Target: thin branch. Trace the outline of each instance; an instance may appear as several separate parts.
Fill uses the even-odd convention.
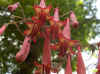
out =
[[[17,29],[20,33],[21,35],[25,36],[21,30],[20,29],[18,25],[19,24],[15,24],[15,25]]]
[[[59,17],[61,17],[61,18],[69,14],[68,12],[66,13],[65,13]]]
[[[24,10],[21,4],[21,2],[19,6],[21,9],[21,11],[24,18],[25,18]]]
[[[10,17],[21,19],[23,19],[23,17],[13,15]]]
[[[10,24],[14,24],[15,25],[17,29],[23,37],[24,36],[25,36],[17,24],[19,22],[14,22],[16,21],[8,23],[7,22],[8,26]]]

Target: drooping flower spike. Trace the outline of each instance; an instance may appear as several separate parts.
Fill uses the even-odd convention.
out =
[[[66,51],[68,50],[65,49],[71,49],[69,51],[73,53],[72,54],[75,52],[71,50],[73,49],[70,48],[75,47],[79,44],[79,41],[77,40],[71,40],[70,29],[69,18],[66,18],[68,19],[64,22],[66,23],[63,30],[62,31],[59,35],[59,40],[58,44],[55,44],[51,45],[51,49],[58,50],[60,50],[60,53],[59,54],[63,56],[64,55],[66,55]]]
[[[59,14],[59,10],[60,9],[56,8],[55,7],[54,16],[50,16],[50,14],[51,6],[46,6],[45,1],[46,0],[41,0],[39,5],[35,5],[34,8],[34,9],[36,13],[36,15],[32,17],[32,21],[31,22],[27,22],[26,24],[28,28],[28,29],[24,31],[25,37],[21,50],[16,54],[16,60],[19,62],[24,62],[26,59],[29,53],[30,49],[30,44],[31,46],[30,40],[33,40],[33,42],[36,42],[36,40],[38,36],[38,34],[42,34],[41,38],[44,38],[43,57],[42,55],[42,64],[38,64],[38,62],[36,66],[40,69],[35,71],[35,74],[50,74],[50,71],[55,70],[51,68],[51,50],[50,50],[51,48],[55,50],[58,50],[59,52],[58,56],[59,54],[61,57],[66,56],[67,56],[67,61],[65,74],[72,74],[71,63],[71,55],[75,53],[72,51],[72,47],[77,46],[79,41],[77,40],[71,40],[70,24],[72,24],[72,26],[76,28],[78,25],[79,24],[74,13],[74,12],[71,11],[70,16],[71,17],[67,18],[66,23],[64,21],[60,21]],[[9,4],[8,9],[12,12],[16,10],[17,7],[18,9],[19,3],[14,3],[16,4],[10,5]],[[80,61],[81,58],[81,65],[82,63],[83,65],[82,60],[82,59],[80,51],[79,52],[80,48],[78,51],[78,59],[76,59]],[[77,71],[78,74],[81,74],[82,70],[81,72],[82,69],[85,70],[82,65],[82,68],[79,70],[80,65],[77,65],[78,68]],[[51,39],[53,44],[53,41],[55,41],[53,45],[54,46],[50,46],[50,45]],[[46,21],[49,21],[50,23],[50,25],[45,25]],[[1,34],[3,33],[5,29],[1,30]],[[85,74],[85,72],[84,70],[82,74]],[[78,64],[80,63],[79,61]],[[64,30],[63,28],[64,26]],[[52,36],[52,39],[51,38]]]
[[[20,7],[19,6],[19,2],[16,3],[8,6],[8,10],[12,12],[16,10],[16,8]]]
[[[77,74],[86,74],[85,64],[84,64],[81,52],[81,49],[80,44],[77,49],[78,49],[77,56]]]
[[[72,27],[77,28],[79,26],[79,22],[78,22],[76,17],[73,11],[71,11],[70,14],[70,24],[72,24]]]
[[[8,25],[9,24],[4,24],[0,29],[0,35],[2,35],[6,29],[6,28]]]
[[[98,43],[98,47],[99,51],[98,58],[97,70],[96,74],[100,74],[100,43]]]
[[[31,43],[30,44],[31,37],[27,36],[26,36],[23,43],[22,47],[18,53],[17,51],[16,57],[16,61],[22,63],[20,62],[24,62],[26,59],[30,51],[30,47]]]

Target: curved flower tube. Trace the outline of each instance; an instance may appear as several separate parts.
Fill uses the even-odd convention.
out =
[[[26,36],[23,43],[21,50],[16,54],[16,61],[22,63],[20,62],[24,62],[26,59],[30,51],[30,44],[31,46],[30,42],[31,38],[27,36]]]

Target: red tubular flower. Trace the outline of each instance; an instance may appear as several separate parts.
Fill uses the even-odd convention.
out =
[[[21,50],[16,54],[16,61],[19,62],[20,62],[20,63],[25,61],[29,53],[30,49],[30,40],[31,38],[27,36],[26,36],[23,43]]]
[[[82,58],[80,46],[78,46],[78,50],[77,57],[77,74],[86,74],[85,64],[84,63]]]
[[[68,55],[67,62],[65,72],[65,74],[72,74],[71,61],[71,57],[69,53]]]
[[[72,27],[77,28],[79,24],[79,22],[78,22],[76,17],[73,11],[71,11],[70,14],[70,21],[72,22],[70,22],[72,25]]]
[[[98,71],[97,70],[96,74],[100,74],[100,42],[98,45],[99,50],[98,59],[97,69]]]
[[[55,8],[54,12],[54,16],[50,17],[49,21],[51,26],[50,26],[52,38],[54,41],[57,37],[58,39],[58,36],[61,31],[61,27],[62,27],[64,23],[63,22],[59,20],[59,9],[57,8]]]
[[[16,3],[8,6],[8,10],[12,12],[16,10],[17,7],[18,9],[19,3],[19,2]]]
[[[49,45],[50,44],[50,40],[46,39],[45,38],[44,44],[43,53],[43,57],[42,61],[44,65],[50,64],[51,62],[51,53]]]
[[[3,25],[0,29],[0,35],[2,35],[6,29],[6,28],[8,24]]]
[[[35,11],[37,16],[38,16],[43,23],[43,25],[45,21],[48,17],[49,15],[50,9],[51,11],[51,6],[46,6],[45,4],[45,0],[41,0],[40,3],[40,5],[35,5],[34,8]],[[44,22],[43,22],[43,21],[44,21]]]
[[[51,56],[50,43],[50,37],[49,39],[50,34],[47,28],[44,38],[45,38],[44,43],[43,54],[42,63],[45,65],[51,64]]]
[[[66,23],[66,25],[64,27],[63,32],[62,32],[65,38],[70,39],[71,39],[70,26],[69,22],[69,18],[67,18]]]
[[[44,41],[43,54],[42,59],[42,63],[44,67],[46,74],[50,74],[50,69],[48,68],[51,68],[51,56],[50,43],[50,37],[49,39],[50,35],[50,30],[47,28],[46,27],[45,33],[43,35],[45,40]]]

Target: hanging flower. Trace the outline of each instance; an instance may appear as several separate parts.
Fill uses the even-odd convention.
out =
[[[66,67],[65,72],[65,74],[72,74],[71,62],[71,58],[70,54],[68,54]]]
[[[99,52],[98,57],[98,61],[97,68],[98,72],[97,70],[96,74],[100,74],[100,43],[98,43]]]
[[[65,38],[70,39],[71,39],[70,26],[69,22],[69,18],[67,18],[66,23],[66,25],[64,27],[63,32],[62,32]]]
[[[49,19],[51,32],[52,38],[54,41],[57,37],[58,39],[58,35],[61,31],[61,27],[63,26],[64,22],[60,21],[59,18],[59,9],[57,8],[55,8],[54,12],[54,16],[51,16]]]
[[[39,18],[43,21],[44,19],[44,21],[49,17],[50,9],[51,11],[51,6],[46,6],[45,4],[45,0],[41,0],[40,3],[40,5],[35,5],[34,8],[35,11],[37,16],[39,16]]]
[[[3,25],[0,29],[0,35],[2,35],[6,29],[6,27],[9,25],[7,24]]]
[[[26,36],[23,43],[21,50],[16,54],[16,61],[20,62],[24,62],[26,59],[29,53],[30,49],[30,40],[31,38],[27,36]]]
[[[18,9],[19,3],[19,2],[16,3],[8,6],[8,10],[12,12],[16,10],[17,7]]]
[[[78,47],[78,51],[77,56],[77,74],[86,74],[86,70],[85,67],[82,57],[81,53],[81,49],[79,45]]]
[[[79,24],[79,22],[78,22],[76,17],[73,11],[71,11],[70,14],[70,22],[72,25],[72,27],[77,28]]]

